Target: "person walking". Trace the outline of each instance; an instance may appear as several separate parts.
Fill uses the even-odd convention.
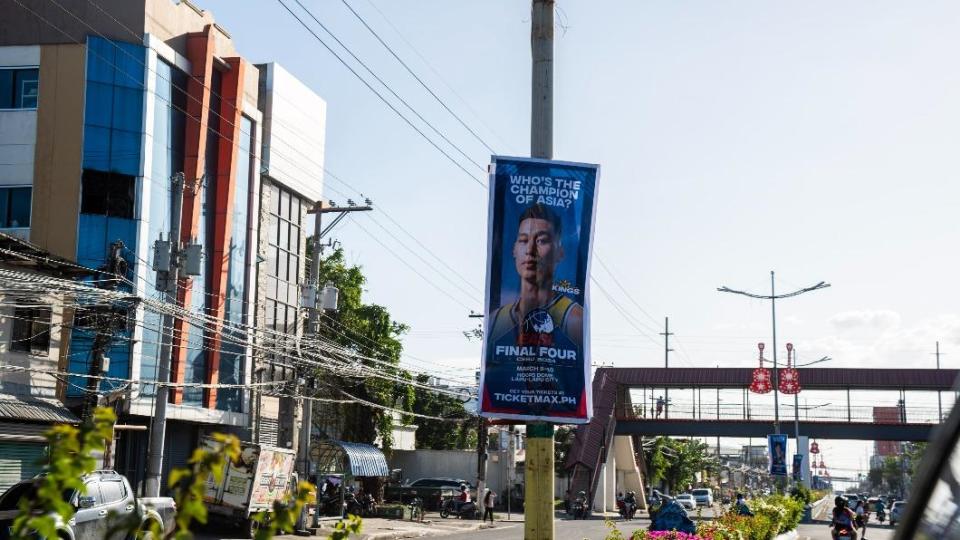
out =
[[[486,488],[483,500],[484,510],[483,521],[486,522],[488,516],[492,525],[493,523],[493,510],[495,505],[496,493],[492,491],[488,488]]]

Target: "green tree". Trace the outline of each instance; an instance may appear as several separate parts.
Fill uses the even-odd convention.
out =
[[[883,479],[892,491],[897,492],[901,492],[903,485],[903,470],[901,467],[901,460],[893,456],[889,456],[884,459],[882,467],[882,473]]]
[[[471,416],[457,397],[432,391],[421,387],[413,387],[414,399],[412,408],[414,413],[445,418],[460,419],[459,422],[421,418],[415,418],[418,426],[415,436],[417,448],[438,450],[457,449],[475,449],[477,445],[477,423],[475,417]],[[429,384],[429,376],[421,373],[416,380],[419,385]]]
[[[706,470],[712,470],[714,466],[713,462],[708,458],[708,445],[702,441],[673,439],[668,437],[657,437],[644,451],[649,476],[652,485],[664,480],[671,492],[684,488],[687,484],[692,483],[697,473]]]
[[[569,426],[558,426],[555,431],[554,440],[555,440],[554,447],[555,470],[557,475],[562,476],[565,474],[565,464],[567,456],[571,449],[575,436],[576,428]]]
[[[321,316],[321,332],[324,340],[334,342],[348,352],[357,353],[358,357],[336,354],[336,361],[352,361],[399,381],[393,381],[380,377],[358,376],[342,373],[333,375],[325,368],[317,371],[318,389],[334,398],[345,398],[346,394],[380,406],[412,411],[416,397],[404,380],[410,380],[410,374],[399,367],[402,345],[399,338],[409,329],[405,324],[394,321],[386,308],[380,305],[364,303],[362,298],[366,279],[359,266],[346,264],[343,250],[339,248],[320,261],[320,284],[331,283],[339,289],[338,312]],[[322,406],[323,421],[327,426],[335,428],[342,439],[365,443],[373,443],[379,434],[385,451],[392,447],[393,414],[383,409],[359,403]]]

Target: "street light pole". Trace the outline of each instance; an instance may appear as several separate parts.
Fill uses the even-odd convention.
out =
[[[773,386],[775,406],[774,433],[780,434],[779,417],[778,394],[778,372],[776,338],[776,320],[775,301],[779,299],[791,298],[809,292],[829,287],[831,285],[822,281],[810,287],[803,288],[792,292],[779,295],[775,294],[774,279],[774,271],[770,271],[771,283],[771,295],[763,295],[737,290],[730,289],[729,287],[722,286],[717,289],[720,292],[732,293],[757,299],[767,300],[771,300],[772,327],[773,337],[773,361],[774,365],[773,374]]]

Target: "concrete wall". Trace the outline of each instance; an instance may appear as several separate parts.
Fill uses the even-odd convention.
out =
[[[30,241],[57,255],[72,260],[76,259],[77,220],[80,202],[80,178],[82,170],[82,151],[86,50],[85,45],[46,45],[41,48],[39,100],[37,114],[37,133],[35,155],[33,202]]]
[[[304,84],[276,63],[260,65],[261,88],[264,117],[264,140],[263,165],[268,171],[269,176],[312,201],[320,201],[323,191],[323,175],[326,109],[326,102]]]

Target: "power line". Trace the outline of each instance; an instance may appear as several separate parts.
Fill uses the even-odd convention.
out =
[[[345,67],[386,105],[397,115],[438,151],[472,180],[483,188],[487,188],[485,184],[475,176],[468,171],[464,166],[438,145],[434,140],[429,137],[408,118],[404,115],[351,66],[311,28],[282,0],[276,0],[288,12]],[[312,13],[304,8],[308,13]]]
[[[410,67],[405,61],[401,59],[398,55],[350,4],[347,0],[340,0],[350,11],[377,40],[406,70],[437,102],[467,130],[470,134],[493,154],[498,153],[472,129],[465,123],[463,119],[454,112]]]

